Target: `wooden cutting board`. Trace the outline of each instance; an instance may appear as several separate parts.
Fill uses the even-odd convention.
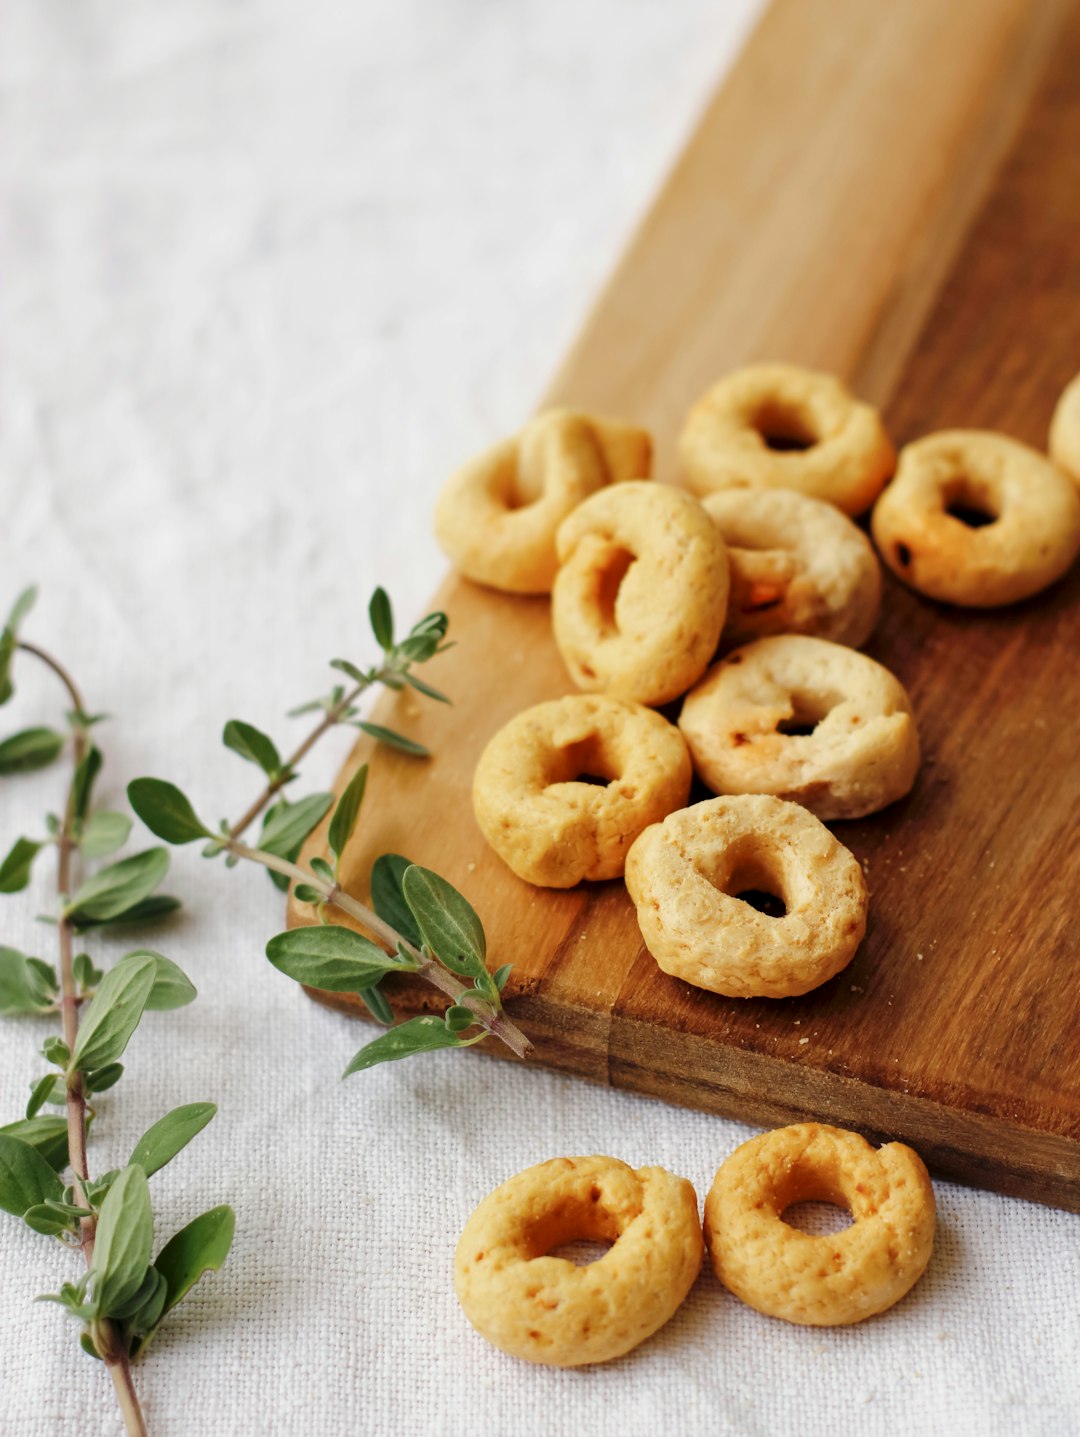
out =
[[[474,762],[491,733],[521,708],[572,689],[550,637],[548,601],[498,595],[451,576],[432,601],[449,612],[456,648],[432,665],[431,680],[454,695],[453,709],[389,694],[374,716],[427,742],[436,756],[422,762],[359,743],[338,783],[373,756],[364,820],[343,864],[347,887],[364,897],[373,856],[391,849],[439,871],[463,890],[485,920],[493,964],[514,963],[507,1007],[536,1044],[535,1063],[768,1126],[811,1116],[912,1143],[941,1175],[1080,1211],[1080,806],[1080,667],[1080,571],[1044,596],[998,613],[951,611],[889,582],[882,621],[868,651],[899,674],[916,707],[926,759],[912,795],[881,814],[833,828],[866,865],[872,906],[869,934],[850,968],[813,994],[781,1002],[724,1000],[661,974],[642,945],[626,891],[616,882],[559,893],[527,887],[484,846],[468,799]],[[991,426],[1041,448],[1056,397],[1080,363],[1080,3],[1020,0],[778,0],[708,111],[546,397],[646,422],[658,438],[658,477],[674,482],[673,442],[688,405],[724,370],[769,357],[835,370],[882,407],[898,444],[943,426]],[[439,1005],[433,990],[402,984],[390,995],[402,1015]],[[315,995],[362,1015],[358,999]],[[292,903],[290,923],[311,922],[310,909]]]

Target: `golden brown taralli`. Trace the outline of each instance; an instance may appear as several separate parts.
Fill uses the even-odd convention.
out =
[[[919,743],[910,701],[900,682],[880,664],[847,647],[799,634],[764,638],[736,650],[708,671],[687,697],[678,721],[699,775],[712,790],[723,794],[768,793],[802,804],[823,820],[857,817],[874,812],[909,792],[919,765]]]
[[[872,533],[884,561],[904,582],[929,597],[961,606],[990,607],[1012,603],[1037,593],[1062,576],[1080,551],[1080,493],[1072,480],[1035,450],[1003,435],[982,431],[951,430],[933,434],[904,447],[895,478],[878,501],[872,519]]]
[[[538,886],[568,888],[585,879],[609,879],[622,875],[627,850],[641,830],[686,802],[692,778],[691,760],[679,730],[658,714],[638,704],[605,696],[572,695],[524,710],[495,734],[482,754],[474,776],[472,805],[485,839],[518,876]]]
[[[720,643],[726,649],[758,638],[781,633],[803,633],[854,647],[864,644],[878,619],[882,587],[881,572],[874,549],[862,531],[835,506],[793,491],[730,488],[707,495],[701,503],[719,527],[727,546],[731,579],[727,617]]]
[[[870,507],[895,467],[895,452],[875,408],[856,399],[841,381],[832,375],[787,364],[758,364],[739,369],[721,379],[693,406],[679,439],[679,454],[688,485],[698,495],[733,487],[795,490],[831,503],[852,516]]]
[[[656,1166],[634,1170],[613,1157],[556,1158],[525,1170],[496,1189],[477,1206],[462,1232],[455,1259],[455,1288],[470,1323],[501,1350],[538,1364],[576,1366],[618,1358],[652,1335],[680,1307],[700,1268],[704,1249],[696,1196],[690,1183]],[[583,1266],[549,1254],[552,1248],[577,1239],[609,1240],[613,1245],[603,1257]]]
[[[699,677],[714,654],[726,616],[729,580],[726,549],[718,528],[695,499],[675,487],[630,482],[600,491],[580,505],[560,527],[557,540],[560,567],[552,591],[552,617],[555,641],[575,684],[586,691],[603,692],[656,706],[680,695]]]
[[[720,1167],[705,1203],[705,1236],[715,1274],[737,1297],[764,1314],[802,1325],[825,1326],[853,1324],[890,1308],[908,1292],[927,1268],[934,1240],[936,1208],[932,1185],[920,1157],[904,1144],[890,1143],[877,1150],[856,1134],[812,1121],[768,1132],[740,1146]],[[810,1200],[830,1202],[849,1209],[854,1222],[845,1231],[815,1237],[785,1224],[782,1214],[793,1204]]]
[[[626,862],[626,882],[645,944],[663,971],[696,986],[728,996],[781,998],[803,994],[830,979],[851,961],[866,931],[867,893],[860,864],[826,827],[800,806],[763,795],[725,797],[695,804],[646,829],[632,846]],[[762,912],[739,896],[750,891],[774,895],[784,910],[781,917]]]
[[[1078,374],[1064,390],[1056,405],[1049,433],[1049,454],[1052,461],[1076,483],[1080,485],[1080,374]]]
[[[580,502],[605,485],[631,479],[647,479],[651,464],[651,440],[648,432],[635,426],[565,409],[554,409],[536,416],[518,435],[499,444],[461,468],[445,485],[436,504],[435,529],[438,541],[457,568],[469,578],[494,588],[517,593],[545,593],[550,590],[557,565],[555,539],[559,525]]]

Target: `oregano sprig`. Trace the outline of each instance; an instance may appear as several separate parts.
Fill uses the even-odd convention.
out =
[[[417,1017],[396,1026],[361,1050],[347,1067],[345,1074],[435,1048],[467,1047],[491,1035],[524,1058],[532,1045],[503,1012],[502,994],[511,965],[488,972],[483,924],[467,900],[448,881],[394,853],[377,858],[370,877],[371,905],[364,904],[343,889],[339,872],[341,858],[358,822],[367,782],[368,765],[361,765],[335,803],[332,793],[317,793],[292,803],[276,795],[298,776],[298,764],[326,732],[339,723],[350,723],[380,742],[421,758],[428,751],[414,740],[357,716],[356,698],[375,682],[397,690],[407,686],[438,703],[450,700],[413,671],[446,649],[446,614],[430,613],[397,642],[390,599],[380,587],[373,595],[368,610],[372,633],[382,652],[382,661],[365,669],[341,658],[330,665],[355,681],[350,692],[336,686],[327,697],[299,706],[292,715],[321,710],[325,717],[288,759],[282,760],[274,740],[248,723],[231,719],[221,736],[227,748],[263,769],[267,782],[261,793],[236,823],[223,820],[216,832],[200,818],[187,796],[166,780],[140,777],[128,787],[132,807],[154,835],[176,846],[203,840],[205,856],[261,864],[282,889],[293,883],[296,898],[313,906],[319,925],[279,933],[266,944],[269,962],[295,980],[313,988],[358,994],[378,1021],[391,1025],[394,1016],[380,985],[386,976],[411,973],[432,984],[452,1000],[445,1014]],[[297,861],[305,840],[332,809],[327,838],[331,861],[315,855],[306,868]],[[328,921],[331,908],[355,921],[371,937]],[[265,818],[257,844],[243,843],[242,834],[261,813]]]
[[[156,891],[170,866],[166,849],[154,848],[109,863],[75,883],[75,863],[105,858],[125,845],[132,826],[128,815],[93,808],[93,790],[104,759],[90,733],[102,717],[89,715],[74,680],[57,659],[18,635],[36,595],[32,589],[20,596],[0,634],[0,705],[13,694],[12,667],[17,652],[35,656],[62,682],[70,704],[67,733],[38,727],[0,740],[0,773],[12,774],[43,767],[58,757],[70,738],[73,768],[62,815],[47,815],[41,838],[19,838],[0,864],[0,892],[18,893],[30,886],[35,860],[46,847],[57,853],[56,929],[58,965],[0,945],[0,1014],[60,1015],[63,1036],[46,1037],[40,1052],[50,1070],[32,1080],[24,1117],[0,1128],[0,1206],[35,1230],[83,1253],[85,1273],[44,1299],[60,1304],[81,1323],[80,1344],[109,1369],[128,1434],[147,1432],[131,1374],[131,1362],[152,1338],[164,1316],[206,1271],[221,1267],[231,1242],[234,1220],[230,1207],[215,1208],[183,1229],[153,1258],[154,1223],[148,1179],[181,1151],[217,1112],[212,1103],[189,1104],[164,1116],[140,1139],[125,1166],[91,1177],[86,1138],[95,1115],[91,1100],[120,1081],[127,1046],[146,1011],[178,1009],[195,999],[195,987],[175,963],[151,949],[130,951],[105,972],[84,952],[75,952],[75,937],[85,930],[152,921],[174,910],[178,901]],[[65,1116],[42,1111],[48,1105],[63,1106]]]

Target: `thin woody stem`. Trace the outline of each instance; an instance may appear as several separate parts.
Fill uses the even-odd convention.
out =
[[[132,1379],[128,1353],[119,1342],[114,1325],[106,1319],[95,1324],[129,1437],[147,1437],[147,1430]],[[82,1073],[73,1070],[66,1082],[66,1104],[69,1156],[77,1205],[87,1207],[86,1188],[89,1178],[86,1142],[86,1100]],[[74,1052],[77,1040],[79,999],[73,969],[73,929],[69,920],[61,915],[58,925],[61,991],[60,1008],[63,1036],[69,1051]],[[17,647],[39,659],[61,680],[73,706],[73,762],[76,773],[88,750],[86,731],[80,720],[86,712],[82,697],[69,672],[52,656],[35,645],[20,641]],[[72,856],[76,848],[74,831],[76,794],[73,774],[58,838],[57,888],[62,900],[71,893]],[[97,1221],[96,1215],[81,1219],[79,1227],[80,1245],[88,1268],[93,1258]]]
[[[436,959],[429,958],[368,907],[317,875],[288,860],[231,840],[226,846],[229,852],[236,856],[262,865],[298,882],[316,887],[327,902],[353,918],[378,939],[388,951],[395,952],[400,946],[416,965],[411,970],[456,1002],[473,990]],[[486,1013],[476,1010],[476,1021],[492,1035],[499,1039],[520,1058],[526,1058],[532,1049],[531,1041],[502,1013]]]

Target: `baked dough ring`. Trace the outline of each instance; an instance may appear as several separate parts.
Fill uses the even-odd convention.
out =
[[[626,882],[646,945],[663,971],[696,986],[731,997],[785,997],[803,994],[830,979],[851,961],[866,930],[867,895],[862,870],[853,856],[805,808],[764,795],[719,798],[693,805],[646,829],[632,846],[626,862]],[[768,892],[783,900],[785,916],[771,917],[738,896],[749,891]]]
[[[458,470],[442,488],[435,510],[435,533],[440,545],[458,569],[470,579],[501,590],[519,593],[545,593],[550,591],[556,568],[555,534],[560,523],[582,500],[605,485],[623,480],[648,478],[651,464],[651,440],[647,431],[634,426],[557,408],[538,415],[517,436],[501,443]]]
[[[824,820],[861,817],[886,806],[911,790],[919,763],[918,736],[908,696],[898,680],[883,666],[850,648],[807,636],[787,635],[762,639],[738,649],[712,668],[686,698],[679,720],[698,775],[717,793],[768,793],[800,803]]]
[[[679,730],[658,714],[638,704],[603,696],[572,695],[535,706],[519,714],[494,735],[481,756],[474,776],[473,803],[477,821],[489,844],[519,877],[538,886],[567,888],[585,879],[600,880],[622,876],[627,849],[641,830],[687,802],[692,776],[690,757]],[[606,786],[578,779],[580,775],[607,780]]]
[[[727,617],[720,641],[727,648],[776,633],[803,633],[859,648],[871,634],[879,614],[882,584],[880,567],[871,543],[859,528],[834,506],[791,490],[731,489],[714,492],[702,500],[703,506],[717,524],[727,545],[731,580]]]
[[[916,1153],[899,1142],[875,1149],[857,1134],[812,1121],[778,1129],[745,1142],[721,1165],[705,1203],[705,1235],[714,1269],[721,1282],[741,1300],[762,1313],[802,1325],[825,1326],[852,1324],[890,1308],[909,1291],[927,1267],[934,1239],[936,1210],[934,1193],[926,1168]],[[807,1200],[827,1201],[849,1209],[854,1220],[847,1229],[825,1236],[813,1236],[784,1223],[782,1214],[790,1205]]]
[[[728,593],[728,560],[720,532],[698,502],[685,492],[666,485],[630,482],[594,493],[563,522],[556,537],[560,567],[553,587],[552,612],[555,640],[574,682],[584,690],[605,692],[656,706],[680,695],[699,677],[714,654],[725,619]]]
[[[616,1359],[642,1342],[667,1322],[685,1298],[702,1264],[703,1240],[696,1195],[690,1183],[656,1166],[633,1170],[613,1157],[557,1158],[529,1168],[498,1187],[475,1209],[462,1232],[455,1259],[455,1290],[468,1319],[479,1332],[501,1350],[538,1364],[574,1366]],[[614,1242],[607,1254],[583,1267],[547,1253],[562,1243],[584,1238]]]
[[[903,448],[896,477],[875,505],[871,532],[886,563],[907,584],[932,598],[963,606],[989,607],[1011,603],[1038,592],[1062,576],[1080,551],[1080,496],[1076,485],[1042,455],[1017,441],[990,432],[954,430],[932,434]],[[953,515],[957,508],[978,526]]]
[[[1080,374],[1078,374],[1065,389],[1060,397],[1054,412],[1049,435],[1049,453],[1051,460],[1073,480],[1080,484]]]
[[[833,504],[850,515],[858,514],[871,505],[895,466],[895,452],[875,408],[856,399],[841,381],[831,375],[786,364],[759,364],[740,369],[722,378],[692,408],[679,440],[680,459],[690,489],[702,494],[730,487],[794,489]]]

